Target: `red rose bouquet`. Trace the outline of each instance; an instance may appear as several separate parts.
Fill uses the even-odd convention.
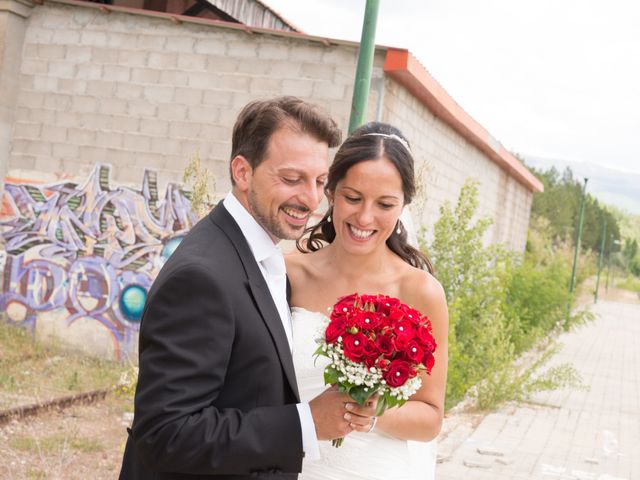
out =
[[[356,293],[339,299],[333,308],[323,338],[318,340],[319,346],[315,353],[329,358],[330,362],[326,367],[324,373],[325,384],[336,384],[342,392],[347,392],[359,405],[364,405],[371,396],[378,394],[376,416],[380,416],[388,408],[402,405],[420,388],[422,383],[418,373],[423,370],[430,374],[434,363],[435,340],[433,336],[431,323],[427,316],[391,297],[382,295],[360,295]],[[333,440],[333,446],[340,446],[342,439]]]

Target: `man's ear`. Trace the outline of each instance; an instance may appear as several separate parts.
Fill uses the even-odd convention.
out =
[[[248,190],[252,177],[253,169],[247,159],[243,155],[238,155],[231,160],[231,174],[236,186],[240,191],[244,192]]]

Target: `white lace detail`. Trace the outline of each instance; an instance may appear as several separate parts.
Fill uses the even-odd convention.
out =
[[[303,471],[298,480],[432,480],[435,475],[435,442],[410,442],[399,440],[378,432],[365,433],[355,432],[347,437],[340,448],[333,448],[330,442],[320,442],[321,459],[317,461],[307,461],[303,463]],[[300,307],[292,307],[292,314],[294,347],[293,357],[301,400],[307,402],[324,390],[323,371],[328,359],[321,357],[315,358],[313,354],[317,348],[316,339],[320,337],[329,319],[322,313],[309,311]]]

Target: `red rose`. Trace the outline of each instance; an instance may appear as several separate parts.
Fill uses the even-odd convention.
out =
[[[416,341],[411,341],[404,350],[404,352],[406,359],[415,364],[422,363],[424,356],[424,351]]]
[[[382,370],[384,372],[388,367],[391,361],[385,358],[379,358],[376,362],[375,366]]]
[[[436,348],[436,343],[434,338],[431,332],[430,323],[421,325],[417,328],[416,337],[422,346],[427,350],[433,352]]]
[[[410,340],[414,337],[415,333],[415,327],[411,321],[407,319],[402,319],[397,321],[394,325],[394,333],[399,340],[401,338],[406,341]]]
[[[411,321],[414,325],[418,325],[422,318],[422,316],[420,312],[404,304],[400,304],[402,305],[398,308],[401,308],[405,315],[405,318]]]
[[[378,305],[376,311],[386,316],[388,316],[392,308],[396,308],[400,305],[400,301],[396,298],[385,296],[380,296],[378,300]]]
[[[380,322],[380,318],[378,314],[374,312],[360,312],[354,317],[355,323],[360,329],[375,330],[379,326]]]
[[[331,316],[343,316],[347,315],[351,313],[358,298],[357,294],[354,294],[343,297],[342,296],[334,306]]]
[[[368,339],[365,345],[364,351],[365,363],[368,368],[375,366],[379,356],[380,356],[380,352],[376,344],[372,339]]]
[[[426,351],[424,355],[422,362],[425,366],[428,374],[429,373],[430,375],[433,365],[434,367],[435,360],[434,356],[431,351]]]
[[[376,345],[381,354],[387,357],[391,357],[393,354],[395,349],[393,340],[391,336],[385,335],[379,335],[376,340]]]
[[[390,387],[398,387],[403,385],[409,379],[411,375],[413,370],[408,362],[401,360],[393,360],[390,364],[387,371],[384,373],[383,377],[384,379]]]
[[[412,340],[410,336],[402,335],[404,336],[398,336],[393,339],[393,341],[394,349],[398,352],[404,352],[407,348],[409,344]]]
[[[390,307],[389,312],[387,315],[392,322],[398,321],[402,319],[405,315],[403,311],[398,308],[394,306]]]
[[[335,343],[339,337],[345,334],[347,326],[345,318],[337,318],[333,318],[327,327],[325,331],[325,338],[327,343]]]
[[[369,309],[373,306],[375,308],[377,304],[378,296],[374,295],[362,295],[360,298],[361,304],[361,308],[365,308],[366,305],[366,310],[371,310]]]
[[[365,349],[365,346],[368,341],[367,337],[361,332],[354,334],[345,334],[343,337],[343,343],[344,353],[346,357],[356,362],[360,361],[363,357]]]

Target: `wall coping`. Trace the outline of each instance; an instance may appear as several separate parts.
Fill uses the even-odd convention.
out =
[[[26,18],[30,15],[33,8],[36,4],[33,0],[0,0],[0,13],[5,11],[13,13],[21,17]]]
[[[425,105],[433,114],[451,127],[532,192],[542,192],[544,188],[542,183],[512,154],[502,146],[500,142],[495,138],[463,109],[428,72],[408,50],[402,49],[388,48],[384,66],[384,72],[397,82],[404,86],[411,94]]]
[[[425,105],[433,114],[451,127],[532,192],[543,192],[543,184],[514,156],[509,152],[461,107],[453,99],[408,50],[376,45],[376,51],[386,52],[384,73],[405,87],[411,94]],[[176,24],[189,23],[243,31],[250,35],[258,33],[283,37],[301,39],[322,43],[326,47],[333,45],[341,45],[359,48],[359,42],[310,35],[300,32],[290,32],[260,27],[252,27],[241,24],[219,20],[199,18],[127,7],[106,5],[77,0],[36,0],[38,4],[53,3],[97,9],[107,14],[113,11],[168,20]],[[0,0],[0,2],[20,2],[31,3],[30,0]]]
[[[248,34],[259,33],[287,37],[309,40],[321,43],[328,47],[332,45],[347,45],[357,48],[360,44],[354,41],[342,40],[319,36],[309,35],[302,32],[293,32],[267,28],[250,26],[228,21],[194,17],[129,7],[107,5],[79,0],[33,0],[40,5],[45,3],[62,4],[87,8],[91,8],[99,10],[107,14],[113,11],[155,18],[162,18],[177,24],[188,23],[213,26],[217,27],[243,31]]]

